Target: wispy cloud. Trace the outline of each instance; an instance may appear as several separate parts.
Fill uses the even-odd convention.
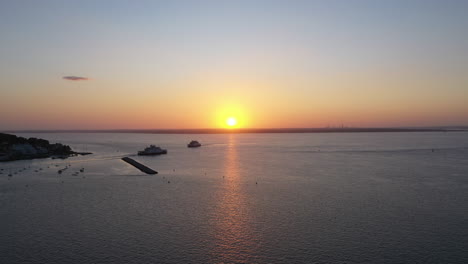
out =
[[[65,76],[61,78],[64,78],[62,79],[73,81],[85,81],[90,79],[86,77],[76,76]]]

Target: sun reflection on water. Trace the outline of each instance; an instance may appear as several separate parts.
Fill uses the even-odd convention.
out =
[[[226,152],[224,170],[224,177],[222,185],[217,195],[218,203],[214,217],[214,235],[216,244],[213,250],[213,261],[228,263],[250,262],[255,254],[254,250],[256,238],[254,232],[252,232],[249,220],[249,206],[244,188],[238,157],[238,151],[236,143],[236,135],[230,134]]]

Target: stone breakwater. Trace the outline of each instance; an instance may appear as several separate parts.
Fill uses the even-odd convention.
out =
[[[141,171],[148,174],[157,174],[158,172],[132,159],[128,157],[125,157],[121,159],[126,162],[135,167]]]

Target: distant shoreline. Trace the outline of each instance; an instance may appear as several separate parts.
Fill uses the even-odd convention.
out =
[[[462,126],[460,127],[439,127],[417,128],[250,128],[228,129],[114,129],[92,130],[9,130],[3,131],[9,133],[130,133],[153,134],[235,134],[258,133],[362,133],[369,132],[373,133],[386,132],[459,132],[468,131],[468,127]]]
[[[59,143],[55,143],[51,144],[48,140],[31,137],[32,138],[26,138],[10,134],[0,133],[0,162],[5,162],[19,160],[28,160],[42,158],[56,158],[65,159],[72,156],[81,155],[88,155],[93,153],[85,152],[76,152],[72,150],[70,146]]]

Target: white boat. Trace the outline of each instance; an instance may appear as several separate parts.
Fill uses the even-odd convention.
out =
[[[146,148],[142,151],[138,151],[138,155],[156,155],[167,154],[167,150],[154,145],[150,145],[150,146]]]
[[[190,148],[200,147],[202,145],[197,141],[193,140],[186,146]]]

